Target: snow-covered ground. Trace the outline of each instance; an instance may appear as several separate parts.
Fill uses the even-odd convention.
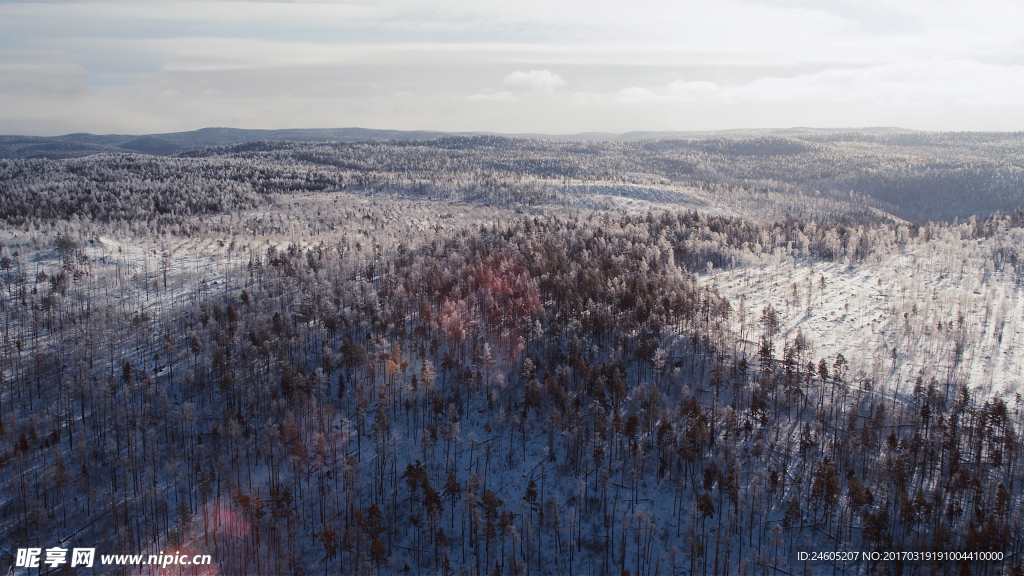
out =
[[[896,252],[870,255],[865,262],[822,262],[783,250],[752,256],[735,269],[708,271],[700,281],[716,287],[732,303],[732,330],[738,351],[750,358],[756,354],[761,311],[770,304],[781,319],[775,354],[800,333],[813,344],[807,358],[832,360],[840,352],[850,361],[849,381],[859,388],[889,399],[911,393],[916,378],[966,384],[982,393],[1012,399],[1021,383],[1024,360],[1019,352],[1024,299],[1009,269],[1000,269],[992,256],[1005,234],[982,241],[951,236],[930,240],[912,240]],[[535,563],[541,550],[552,565],[536,567],[543,573],[595,573],[610,525],[596,521],[599,502],[611,503],[612,532],[621,518],[621,558],[645,537],[664,543],[665,554],[651,559],[650,573],[678,573],[690,561],[677,557],[693,535],[713,532],[700,524],[690,498],[698,493],[651,476],[632,477],[629,465],[615,465],[603,482],[585,460],[574,469],[567,459],[574,438],[555,431],[544,414],[529,414],[522,437],[516,429],[517,411],[492,415],[482,394],[473,398],[454,431],[449,462],[444,441],[424,448],[423,429],[396,411],[391,452],[399,461],[395,474],[422,457],[436,487],[452,468],[464,483],[470,474],[519,516],[512,538],[492,540],[485,557],[490,561],[524,543]],[[250,255],[266,256],[268,249],[336,247],[357,266],[379,257],[385,261],[403,246],[409,249],[514,218],[518,214],[556,215],[587,211],[588,203],[514,209],[396,197],[376,197],[340,192],[283,197],[274,205],[242,213],[208,218],[196,235],[162,236],[109,232],[80,237],[90,274],[68,293],[86,298],[111,288],[102,300],[130,315],[143,311],[155,318],[179,306],[193,305],[210,293],[243,289]],[[8,233],[0,239],[8,252],[18,250],[30,279],[39,271],[59,274],[63,258],[53,247],[57,232]],[[421,546],[421,529],[397,540],[390,570],[430,555]],[[593,206],[636,213],[662,206],[648,199],[592,194]],[[492,386],[499,396],[518,397],[517,364],[498,360]],[[541,506],[551,505],[547,527],[531,528],[533,509],[522,500],[531,479],[539,485]],[[454,571],[482,572],[480,559],[462,548],[451,555]],[[631,413],[641,412],[650,383],[639,383],[623,404]],[[796,417],[775,433],[794,445],[803,420]],[[202,517],[232,510],[220,496],[203,502]],[[266,498],[263,468],[256,466],[247,488]],[[355,485],[364,490],[372,477],[372,448],[365,448],[366,477]],[[759,523],[781,523],[781,507],[767,507]],[[593,548],[586,564],[572,564],[573,548]],[[132,362],[144,367],[153,350],[132,354],[130,345],[124,347]],[[755,431],[738,445],[760,451],[761,431]],[[751,502],[764,488],[748,484],[741,491]],[[749,469],[762,461],[737,465],[746,478],[763,478]],[[806,498],[804,489],[790,483],[786,498]],[[351,424],[338,413],[336,426],[347,435]],[[442,383],[458,377],[437,365]],[[644,379],[627,369],[626,379],[635,383]],[[403,513],[415,497],[397,507]],[[375,350],[390,349],[383,339]],[[719,489],[719,524],[723,514]]]
[[[851,363],[851,374],[884,388],[886,395],[909,393],[919,374],[926,382],[933,376],[942,384],[949,380],[981,391],[986,396],[997,395],[1011,400],[1024,382],[1024,356],[1020,350],[1024,313],[1024,292],[1008,274],[994,270],[988,252],[992,241],[948,241],[911,244],[903,252],[880,255],[876,260],[859,263],[813,262],[789,255],[766,256],[762,264],[713,273],[703,278],[734,304],[733,323],[748,356],[756,353],[761,327],[757,322],[763,309],[770,304],[780,315],[781,328],[777,341],[794,341],[799,331],[812,342],[811,356],[832,359],[839,352]],[[783,346],[777,346],[776,355],[781,357]]]

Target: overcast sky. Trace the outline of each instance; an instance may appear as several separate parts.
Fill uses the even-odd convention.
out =
[[[751,127],[849,127],[890,126],[934,130],[1024,130],[1024,2],[711,1],[535,2],[443,2],[420,0],[401,2],[0,2],[0,133],[50,135],[73,132],[146,133],[190,130],[210,126],[253,128],[342,127],[468,131],[571,133],[588,131],[703,130]]]

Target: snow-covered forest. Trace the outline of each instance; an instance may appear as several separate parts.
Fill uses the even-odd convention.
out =
[[[0,568],[12,564],[18,547],[96,546],[98,553],[149,554],[177,551],[212,555],[214,567],[176,568],[181,574],[846,574],[1021,573],[1023,540],[1024,224],[1021,135],[832,133],[815,135],[624,142],[541,141],[487,136],[372,142],[254,142],[155,156],[122,152],[66,159],[0,159]],[[797,551],[1001,551],[1001,562],[799,561]],[[137,573],[138,567],[109,567],[96,572]]]

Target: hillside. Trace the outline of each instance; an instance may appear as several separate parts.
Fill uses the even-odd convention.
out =
[[[258,193],[292,189],[369,189],[384,192],[509,203],[547,201],[561,192],[630,191],[647,199],[672,202],[681,194],[702,194],[705,206],[726,205],[736,209],[736,198],[743,197],[747,215],[806,217],[813,213],[848,214],[857,206],[861,212],[883,211],[908,221],[947,221],[1011,212],[1024,204],[1024,137],[1010,133],[922,133],[903,131],[785,131],[676,138],[647,134],[622,135],[619,139],[529,139],[490,135],[449,135],[419,132],[400,133],[357,129],[333,130],[253,131],[210,129],[189,133],[132,137],[75,135],[50,139],[5,138],[0,145],[9,159],[0,161],[0,179],[5,195],[18,196],[23,188],[51,188],[61,181],[73,196],[85,195],[90,188],[126,187],[125,177],[139,178],[143,187],[150,186],[139,170],[155,170],[161,180],[200,179],[204,198],[221,194],[210,189],[246,185]],[[181,210],[157,207],[157,214]]]
[[[95,546],[98,554],[211,554],[217,574],[606,574],[931,573],[1015,573],[1024,538],[1020,337],[1024,318],[1024,212],[997,214],[956,222],[913,223],[886,212],[874,201],[740,177],[745,170],[776,169],[789,155],[812,167],[832,145],[859,149],[849,136],[610,142],[522,140],[491,136],[326,144],[258,141],[159,156],[120,153],[59,160],[0,160],[0,567],[13,563],[13,550],[31,546]],[[1001,560],[801,561],[798,551],[965,551],[1002,553]],[[992,144],[978,173],[1013,160],[1012,137],[1000,136]],[[849,167],[870,161],[875,146],[926,146],[861,135],[869,151],[850,156]],[[895,182],[926,181],[891,158]],[[937,158],[953,137],[936,135]],[[728,181],[707,176],[729,165]],[[986,140],[973,134],[964,150]],[[97,573],[131,572],[109,565]]]

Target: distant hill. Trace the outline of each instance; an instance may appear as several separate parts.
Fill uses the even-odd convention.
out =
[[[170,155],[187,150],[215,146],[224,146],[260,140],[298,142],[346,142],[384,140],[421,140],[457,135],[496,134],[484,132],[470,132],[454,133],[435,131],[411,131],[356,128],[263,130],[258,129],[204,128],[195,131],[144,135],[99,135],[80,133],[48,137],[9,135],[0,135],[0,158],[43,158],[56,159],[80,157],[103,153],[129,152],[156,155]],[[533,133],[507,134],[514,137],[550,140],[570,140],[624,142],[659,139],[744,138],[772,136],[820,136],[853,131],[866,134],[907,133],[911,131],[894,128],[840,129],[793,128],[789,129],[748,129],[713,131],[636,131],[619,134],[600,132],[590,132],[560,135]]]
[[[118,186],[136,186],[123,178],[147,179],[165,169],[168,177],[189,179],[202,172],[209,186],[204,194],[225,195],[225,206],[256,202],[261,193],[357,186],[428,196],[486,198],[489,202],[535,202],[564,190],[570,181],[614,189],[616,194],[635,194],[634,185],[700,189],[714,199],[737,194],[776,205],[780,202],[804,205],[808,200],[827,199],[843,204],[866,205],[907,220],[952,220],[1024,209],[1024,133],[921,132],[900,129],[753,129],[714,132],[581,133],[564,135],[372,130],[357,128],[322,130],[239,130],[226,128],[144,136],[72,134],[58,137],[0,136],[0,196],[21,196],[10,213],[18,216],[41,213],[39,190],[56,186],[55,181],[73,181],[82,200],[95,201],[94,191],[114,181]],[[161,208],[179,214],[167,196],[175,191],[151,190]],[[69,203],[55,211],[81,210],[68,189],[54,190]],[[185,174],[170,175],[180,168],[178,159],[194,159]],[[233,173],[241,160],[249,168],[244,173]],[[115,198],[123,197],[122,188],[108,190]],[[235,189],[243,181],[252,187],[243,192]],[[187,210],[206,210],[202,202]]]
[[[362,128],[266,130],[223,128],[204,128],[196,131],[145,135],[110,135],[72,134],[50,137],[18,136],[0,136],[0,158],[47,158],[54,159],[78,157],[101,153],[128,152],[158,155],[168,155],[190,149],[230,145],[259,140],[305,142],[388,140],[405,140],[428,139],[448,135],[444,132],[422,131],[376,130]]]

